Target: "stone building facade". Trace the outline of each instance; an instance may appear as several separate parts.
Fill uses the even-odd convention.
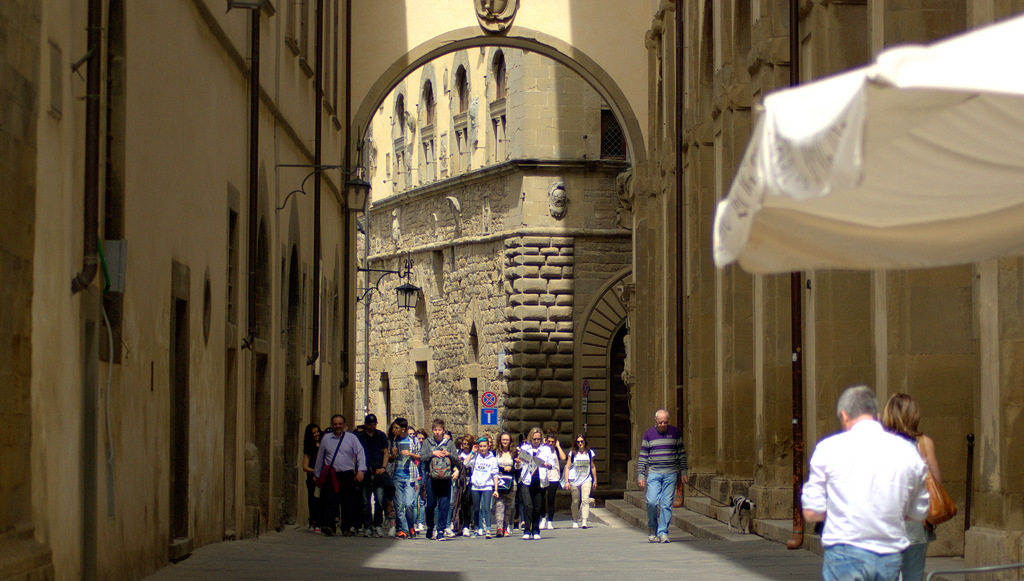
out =
[[[636,301],[635,321],[646,326],[635,334],[635,367],[642,416],[658,405],[670,405],[685,428],[691,476],[697,488],[721,502],[742,493],[756,500],[755,531],[784,540],[792,534],[794,455],[791,329],[791,277],[749,275],[736,266],[717,271],[712,263],[711,228],[716,202],[727,193],[764,95],[790,84],[789,1],[783,0],[661,2],[648,33],[652,122],[648,145],[650,165],[637,167],[634,237]],[[962,510],[954,520],[938,528],[938,540],[930,544],[929,555],[964,555],[967,566],[1021,561],[1022,557],[1021,482],[1020,384],[1011,370],[1020,366],[1020,258],[1009,258],[989,263],[915,271],[823,271],[802,273],[796,282],[802,301],[804,467],[817,441],[840,429],[834,410],[837,397],[845,387],[862,382],[874,388],[883,404],[891,393],[908,392],[922,404],[922,429],[935,439],[944,484]],[[869,63],[880,50],[897,44],[928,42],[1022,12],[1021,2],[931,0],[918,2],[799,2],[800,82],[808,81]],[[715,516],[715,504],[695,493],[687,499],[687,507]],[[977,439],[973,465],[968,464],[968,434]],[[971,523],[964,523],[966,502],[971,502]]]
[[[0,398],[4,403],[0,408],[0,506],[0,570],[12,578],[54,579],[54,572],[50,548],[35,539],[37,517],[32,510],[33,475],[31,470],[32,428],[34,419],[31,412],[32,356],[32,310],[34,283],[33,261],[35,248],[37,125],[39,114],[41,36],[40,31],[41,1],[2,4],[0,8],[0,70],[4,71],[4,84],[0,86],[0,108],[4,113],[0,128],[0,209],[0,300],[4,306],[0,322]]]
[[[345,305],[353,297],[346,284],[353,227],[337,172],[322,172],[322,281],[314,278],[313,179],[306,181],[306,195],[289,195],[310,171],[315,158],[314,119],[321,109],[323,164],[341,164],[342,127],[338,53],[325,50],[322,96],[315,95],[314,5],[268,2],[260,12],[225,10],[223,1],[173,0],[142,4],[120,0],[17,0],[0,4],[0,141],[0,295],[4,300],[0,334],[0,579],[137,579],[204,544],[255,535],[305,520],[306,502],[299,496],[302,426],[311,421],[324,423],[332,411],[351,411],[353,389],[344,374]],[[256,141],[250,141],[252,21],[258,24],[261,74],[256,103]],[[341,22],[338,0],[327,0],[324,37],[336,48]],[[321,334],[312,331],[316,287],[321,287]],[[98,44],[91,43],[86,24],[93,9],[99,14]],[[84,242],[100,239],[102,252],[89,257]],[[99,71],[98,90],[88,90],[92,71]],[[96,191],[95,215],[88,210],[89,191]],[[95,125],[89,124],[89,103],[97,103]]]
[[[444,418],[453,434],[509,431],[515,435],[534,426],[556,429],[567,444],[573,432],[583,432],[581,381],[577,364],[588,338],[582,332],[604,287],[631,269],[629,216],[620,199],[618,177],[630,168],[620,130],[597,93],[573,72],[545,57],[513,49],[458,51],[430,63],[404,79],[378,109],[365,150],[376,155],[367,165],[375,169],[365,262],[368,268],[404,272],[406,261],[412,266],[410,279],[385,275],[377,293],[368,293],[369,319],[364,320],[361,359],[367,408],[388,417],[405,416],[414,426],[427,428],[434,417]],[[588,435],[602,458],[600,469],[607,473],[609,346],[606,341],[588,404]],[[405,311],[396,307],[394,289],[408,279],[421,289],[416,309]],[[497,395],[495,425],[483,424],[481,397],[489,391]],[[621,308],[616,319],[604,322],[613,334],[623,325],[625,313]],[[628,401],[621,399],[619,413],[628,418]],[[380,273],[368,273],[371,287]],[[621,370],[624,350],[616,352]]]

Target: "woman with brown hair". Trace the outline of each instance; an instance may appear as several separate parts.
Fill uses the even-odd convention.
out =
[[[918,403],[909,394],[897,393],[890,397],[884,409],[882,423],[887,430],[902,437],[915,444],[936,483],[942,483],[933,440],[918,429],[920,418],[920,409]],[[906,532],[911,544],[903,553],[902,576],[903,581],[919,581],[923,576],[928,543],[936,538],[934,532],[922,522],[912,521],[905,521]]]
[[[567,472],[567,480],[571,493],[571,509],[573,521],[573,528],[588,528],[588,522],[590,507],[592,503],[591,494],[596,487],[596,466],[593,460],[595,453],[589,446],[585,436],[581,434],[576,437],[565,468]]]
[[[508,528],[511,520],[516,490],[514,464],[518,450],[513,446],[511,434],[504,432],[499,436],[495,453],[498,459],[499,471],[498,497],[494,504],[495,519],[498,537],[509,536]]]
[[[520,495],[523,502],[524,540],[541,540],[540,529],[539,525],[543,508],[544,490],[549,484],[547,471],[559,460],[553,451],[547,446],[543,445],[544,434],[539,427],[534,427],[529,432],[527,441],[520,447],[516,464],[520,469]]]

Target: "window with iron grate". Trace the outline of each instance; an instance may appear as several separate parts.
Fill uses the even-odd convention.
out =
[[[601,112],[601,159],[625,159],[626,155],[626,146],[623,132],[619,124],[612,111],[604,108]]]

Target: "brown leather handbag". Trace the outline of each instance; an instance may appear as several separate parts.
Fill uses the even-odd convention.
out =
[[[957,514],[957,508],[954,502],[950,496],[940,483],[935,481],[930,471],[926,474],[925,481],[925,485],[929,494],[929,513],[925,520],[925,526],[930,529],[934,529],[934,527],[950,520]],[[920,440],[917,445],[920,453],[921,451]]]

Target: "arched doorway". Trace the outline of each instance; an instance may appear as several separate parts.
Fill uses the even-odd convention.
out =
[[[608,483],[606,490],[614,492],[625,487],[631,453],[631,411],[629,387],[623,377],[627,358],[628,328],[626,324],[627,308],[622,298],[621,288],[631,278],[632,272],[627,268],[610,278],[595,295],[595,299],[587,308],[575,340],[578,347],[574,373],[578,383],[576,395],[577,425],[584,426],[590,446],[597,452],[598,481]],[[583,413],[584,387],[587,387],[586,405],[587,413]]]
[[[299,446],[299,436],[301,409],[301,373],[303,366],[301,362],[301,290],[297,247],[293,245],[290,253],[287,286],[287,310],[285,378],[284,434],[282,482],[283,504],[283,522],[288,523],[293,521],[297,513],[297,480],[295,476],[298,472],[297,458]]]

